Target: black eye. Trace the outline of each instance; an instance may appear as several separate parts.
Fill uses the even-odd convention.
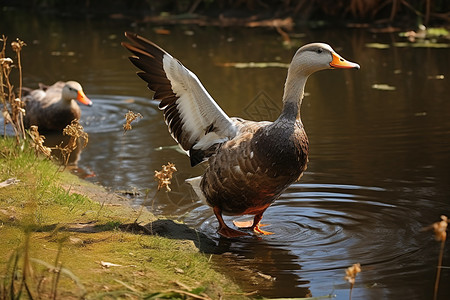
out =
[[[317,51],[318,54],[320,54],[324,51],[323,50],[322,48],[318,48]]]

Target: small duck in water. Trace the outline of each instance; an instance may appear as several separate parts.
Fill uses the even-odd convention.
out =
[[[314,43],[303,46],[296,52],[289,67],[283,95],[283,108],[280,116],[273,122],[264,121],[258,122],[229,117],[215,102],[194,74],[164,50],[152,42],[136,34],[126,32],[125,36],[130,40],[121,44],[135,55],[129,59],[141,71],[136,74],[148,83],[148,88],[155,92],[154,99],[160,101],[159,108],[163,111],[165,121],[172,136],[190,157],[192,167],[207,160],[208,166],[202,176],[187,180],[201,199],[212,207],[219,223],[218,234],[230,238],[248,235],[247,232],[230,228],[224,221],[222,215],[254,215],[253,222],[233,222],[236,226],[248,229],[260,234],[272,234],[261,229],[260,222],[265,211],[287,187],[301,178],[308,161],[308,139],[301,121],[300,110],[306,82],[310,75],[321,70],[338,68],[347,69],[359,69],[360,65],[345,60],[328,45],[323,43]]]
[[[25,88],[24,93],[25,113],[24,124],[27,129],[32,125],[37,125],[40,132],[56,131],[60,132],[75,119],[80,119],[81,115],[81,111],[76,101],[88,106],[92,105],[91,100],[85,95],[81,86],[78,82],[74,81],[64,82],[60,81],[50,86],[40,85],[39,89],[33,90]]]

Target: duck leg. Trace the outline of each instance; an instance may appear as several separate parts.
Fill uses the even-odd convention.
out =
[[[234,225],[240,228],[245,229],[253,230],[255,233],[259,233],[265,235],[270,235],[274,233],[266,231],[260,229],[260,227],[267,226],[267,224],[260,224],[264,211],[263,212],[256,214],[253,221],[242,221],[244,222],[237,221],[233,221]]]
[[[221,210],[219,207],[215,206],[213,209],[215,215],[219,223],[219,228],[217,232],[222,236],[228,238],[238,237],[243,236],[247,236],[248,234],[247,233],[236,230],[233,229],[227,226],[223,219]]]
[[[265,225],[260,224],[261,218],[262,220],[263,213],[264,211],[260,213],[256,215],[255,215],[253,224],[251,227],[251,229],[255,232],[265,235],[270,235],[274,233],[266,231],[260,229],[261,226],[267,226]]]

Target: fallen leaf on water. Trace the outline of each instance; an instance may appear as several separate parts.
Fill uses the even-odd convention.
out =
[[[387,84],[373,84],[371,87],[374,89],[387,91],[391,91],[397,89],[393,86],[391,86]]]
[[[442,80],[446,77],[442,74],[440,75],[431,75],[426,78],[430,79],[435,79]]]
[[[427,33],[428,35],[437,36],[449,36],[450,34],[450,33],[446,28],[442,27],[437,27],[439,28],[429,28],[427,29]]]
[[[134,103],[135,101],[135,99],[131,98],[127,99],[126,100],[125,98],[124,103]]]
[[[162,28],[155,28],[154,31],[155,33],[163,35],[169,35],[171,33],[170,30]]]
[[[53,56],[75,56],[75,52],[71,51],[52,51],[50,54]]]
[[[390,48],[390,45],[386,44],[378,43],[367,43],[365,46],[369,48],[380,49],[386,49]]]
[[[415,43],[400,42],[394,43],[394,46],[397,47],[403,47],[422,48],[450,48],[450,44],[446,43],[441,43],[424,41],[422,42],[413,42]]]

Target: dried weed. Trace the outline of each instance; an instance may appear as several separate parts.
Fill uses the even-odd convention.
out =
[[[132,129],[131,123],[138,118],[143,118],[143,116],[139,113],[135,113],[132,111],[128,111],[125,115],[126,122],[127,123],[123,124],[124,134],[128,131]]]
[[[350,290],[349,299],[351,299],[352,291],[353,287],[355,283],[355,279],[357,274],[361,272],[361,268],[360,263],[356,263],[346,269],[346,276],[343,278],[346,280],[351,284]]]

